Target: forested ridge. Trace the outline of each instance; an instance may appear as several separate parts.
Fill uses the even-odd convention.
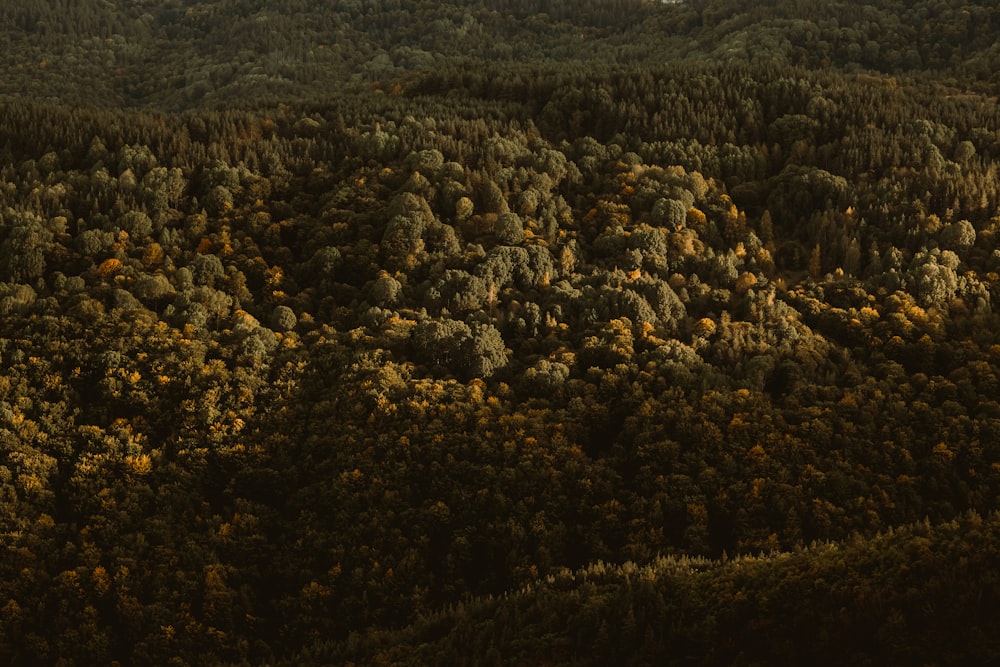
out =
[[[13,0],[0,8],[0,448],[0,662],[7,664],[988,664],[999,658],[1000,320],[991,303],[1000,290],[1000,113],[997,106],[1000,12],[991,2],[740,2],[536,1],[324,3],[264,0],[45,3]]]

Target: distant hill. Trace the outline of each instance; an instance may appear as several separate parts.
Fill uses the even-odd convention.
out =
[[[962,3],[954,8],[938,2],[810,2],[779,0],[765,3],[725,0],[657,4],[638,0],[437,2],[398,0],[334,3],[293,0],[277,3],[258,0],[137,2],[85,0],[60,6],[38,0],[12,0],[0,6],[0,65],[6,70],[0,92],[77,105],[150,106],[168,109],[237,106],[264,106],[294,99],[315,99],[376,84],[386,88],[448,65],[474,67],[474,62],[601,65],[674,61],[779,62],[789,65],[898,73],[933,72],[996,83],[1000,51],[994,44],[1000,20],[995,2]]]

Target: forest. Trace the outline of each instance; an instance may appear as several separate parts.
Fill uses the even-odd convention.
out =
[[[332,4],[306,0],[7,0],[0,10],[0,470],[0,664],[19,665],[970,665],[1000,660],[1000,315],[991,306],[1000,289],[1000,7],[990,0],[767,0],[354,0]]]

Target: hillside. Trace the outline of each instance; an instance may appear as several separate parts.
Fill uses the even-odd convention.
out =
[[[559,571],[526,589],[499,598],[476,599],[424,618],[402,631],[374,631],[341,644],[322,642],[295,656],[293,664],[488,664],[510,662],[510,646],[517,658],[539,664],[608,665],[858,664],[989,664],[997,656],[995,599],[998,594],[996,572],[996,517],[985,521],[974,515],[938,526],[910,525],[872,539],[817,545],[797,552],[716,562],[685,558],[661,558],[641,567],[629,562],[616,568],[599,562],[577,572]]]
[[[1000,290],[1000,113],[996,104],[998,11],[991,3],[801,2],[358,2],[91,2],[48,4],[15,0],[0,7],[0,94],[0,662],[11,664],[746,664],[965,664],[996,659],[996,547],[1000,465],[1000,320],[991,303]]]

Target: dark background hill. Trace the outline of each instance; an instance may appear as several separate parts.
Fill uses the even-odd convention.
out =
[[[995,46],[1000,19],[991,3],[945,2],[737,2],[727,0],[669,3],[632,0],[572,2],[565,1],[407,2],[400,0],[328,3],[299,0],[280,2],[229,0],[225,2],[92,0],[70,3],[12,0],[0,9],[4,78],[0,92],[74,105],[145,106],[175,110],[200,107],[269,106],[294,99],[323,99],[334,93],[406,86],[416,77],[452,68],[467,71],[478,63],[508,64],[530,62],[547,68],[567,66],[590,69],[611,65],[703,62],[794,66],[898,74],[930,72],[995,84],[1000,56]]]

